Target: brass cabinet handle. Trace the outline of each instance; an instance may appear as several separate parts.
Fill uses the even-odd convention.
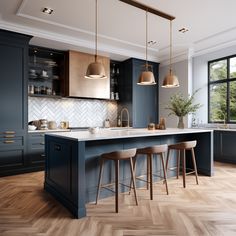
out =
[[[13,140],[5,140],[4,143],[8,144],[16,142]]]
[[[14,135],[5,135],[4,138],[14,138],[16,136]]]
[[[15,134],[15,131],[5,131],[4,134]]]

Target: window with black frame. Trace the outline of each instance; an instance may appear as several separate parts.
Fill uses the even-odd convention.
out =
[[[208,109],[208,123],[219,123],[223,122],[230,123],[236,123],[236,55],[227,57],[208,62],[208,102],[209,100]]]

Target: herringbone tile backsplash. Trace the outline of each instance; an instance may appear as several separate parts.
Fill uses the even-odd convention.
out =
[[[76,99],[72,99],[68,98],[64,99],[46,98],[29,97],[28,104],[28,121],[43,119],[52,120],[56,121],[59,126],[60,121],[69,121],[69,126],[80,127],[88,127],[97,126],[101,127],[104,126],[104,120],[108,118],[112,126],[116,126],[117,122],[117,103],[115,102],[98,100]]]

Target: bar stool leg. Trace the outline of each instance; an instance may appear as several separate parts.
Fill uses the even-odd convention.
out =
[[[177,173],[176,178],[179,179],[180,165],[180,153],[181,155],[180,150],[176,151],[178,152],[177,161]]]
[[[183,154],[182,158],[183,172],[183,186],[185,189],[186,185],[186,152],[184,149],[182,153]]]
[[[150,179],[150,159],[148,153],[146,158],[147,168],[147,174],[146,185],[147,191],[149,189]]]
[[[165,165],[166,170],[166,174],[168,174],[168,165],[170,154],[170,149],[168,149],[167,153],[166,166]]]
[[[135,156],[135,158],[134,156],[132,160],[133,160],[132,164],[133,162],[133,166],[134,178],[135,176],[134,180],[136,183],[136,164],[137,156]],[[129,190],[129,194],[130,196],[132,185],[132,175],[131,177]]]
[[[130,163],[131,177],[133,185],[134,194],[136,203],[137,206],[138,204],[138,203],[136,191],[135,177],[134,172],[133,161],[131,157],[130,159]]]
[[[150,199],[153,200],[153,168],[152,166],[153,154],[149,154],[148,156],[149,162],[149,177],[150,183],[149,181],[150,185]]]
[[[104,158],[100,159],[100,164],[99,179],[97,191],[96,202],[95,204],[97,205],[100,192],[101,185],[101,181],[103,173],[103,169],[104,159],[102,159]]]
[[[197,185],[198,183],[198,176],[196,162],[194,150],[192,147],[191,151],[192,155],[192,159],[195,173],[196,181]]]
[[[165,167],[164,162],[164,155],[165,154],[161,153],[161,159],[163,171],[164,176],[164,180],[166,188],[167,196],[169,194],[168,190],[167,179]]]
[[[116,213],[118,213],[119,203],[118,194],[119,196],[119,160],[115,160],[115,207]]]

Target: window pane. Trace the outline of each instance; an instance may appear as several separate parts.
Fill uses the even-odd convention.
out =
[[[230,58],[230,78],[236,78],[236,57],[232,57],[234,58]]]
[[[210,109],[210,121],[213,122],[218,122],[223,121],[226,119],[226,115],[227,107],[226,109],[227,90],[227,84],[225,83],[219,83],[221,84],[216,84],[210,85],[210,101],[209,105]]]
[[[210,63],[210,81],[213,81],[225,79],[227,78],[227,60],[222,60],[218,61]]]
[[[232,122],[236,122],[236,81],[232,81],[234,82],[230,82],[230,103],[229,101],[230,109],[230,121]]]

